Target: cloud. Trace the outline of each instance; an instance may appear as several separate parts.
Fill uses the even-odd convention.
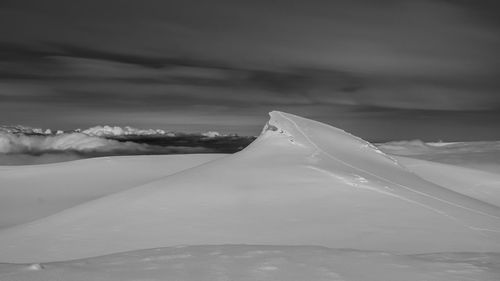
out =
[[[104,126],[96,126],[83,130],[82,133],[91,136],[103,137],[108,136],[126,136],[128,135],[141,136],[160,135],[175,136],[175,133],[168,133],[163,130],[159,129],[139,129],[128,126],[123,127],[115,126],[110,126],[106,125]]]
[[[203,133],[168,132],[160,129],[139,129],[128,126],[96,126],[83,130],[78,129],[69,131],[54,130],[19,126],[0,126],[0,165],[19,165],[49,163],[104,156],[134,155],[173,154],[212,153],[233,153],[242,149],[253,141],[255,137],[247,137],[234,134],[223,134],[216,131],[210,131]]]
[[[210,148],[198,147],[170,146],[159,146],[133,142],[129,141],[120,141],[93,136],[81,133],[67,133],[56,135],[34,135],[16,134],[5,132],[0,132],[0,153],[7,154],[20,154],[39,155],[47,153],[60,153],[67,152],[93,156],[104,155],[120,155],[143,154],[168,154],[191,153],[203,153],[212,152]]]

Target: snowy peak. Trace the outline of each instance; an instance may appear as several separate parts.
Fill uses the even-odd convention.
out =
[[[495,206],[474,201],[467,197],[435,185],[422,179],[391,157],[382,152],[373,145],[340,129],[312,120],[281,112],[273,111],[269,121],[260,137],[260,150],[275,154],[274,157],[284,157],[287,153],[290,154],[290,147],[303,148],[300,150],[295,148],[296,153],[295,157],[297,162],[301,162],[308,167],[321,171],[349,185],[356,186],[364,186],[382,193],[420,203],[431,209],[446,209],[447,215],[461,217],[464,212],[493,218],[496,220],[500,219],[500,210]],[[270,140],[282,145],[286,142],[288,151],[279,151],[275,145],[270,149],[265,148],[271,144]]]
[[[300,130],[296,123],[293,119],[300,118],[297,116],[293,115],[282,112],[277,111],[273,111],[269,113],[270,118],[264,127],[260,136],[264,137],[270,134],[273,135],[278,134],[287,136],[291,142],[298,141],[303,145],[311,145],[311,144]]]
[[[398,165],[396,160],[381,151],[376,147],[370,143],[360,138],[346,132],[338,128],[319,122],[301,117],[291,114],[278,111],[273,111],[269,113],[270,117],[259,138],[263,139],[274,136],[285,136],[290,143],[309,148],[314,151],[313,153],[317,155],[321,154],[338,158],[344,158],[348,161],[358,158],[369,159],[385,162],[391,165]]]

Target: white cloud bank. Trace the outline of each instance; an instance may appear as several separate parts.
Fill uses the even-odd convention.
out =
[[[172,132],[161,129],[140,129],[128,126],[121,127],[119,126],[111,126],[107,125],[101,126],[94,126],[84,130],[78,129],[71,131],[53,130],[49,129],[35,128],[18,125],[14,126],[0,126],[0,133],[22,134],[29,135],[58,135],[66,133],[82,133],[90,136],[103,137],[133,136],[152,136],[156,135],[160,136],[173,137],[180,135],[185,135],[185,133]],[[207,131],[198,135],[209,138],[227,136],[235,136],[231,135],[222,134],[216,131]]]
[[[175,136],[175,133],[165,131],[161,129],[139,129],[128,126],[123,127],[115,126],[110,126],[107,125],[103,126],[98,126],[92,127],[82,131],[82,133],[92,136],[126,136],[130,135],[139,136],[162,135],[171,136]]]
[[[93,127],[83,130],[79,129],[68,131],[34,128],[22,126],[0,126],[0,165],[12,165],[37,164],[59,162],[99,156],[148,154],[174,154],[207,153],[221,152],[214,148],[214,143],[205,147],[202,141],[226,137],[233,137],[237,135],[226,135],[213,131],[196,134],[190,134],[175,132],[170,132],[160,129],[139,129],[127,126],[123,127],[106,125]],[[165,140],[164,144],[136,142],[144,137],[159,140]],[[184,141],[176,141],[176,137],[184,139]],[[185,142],[191,138],[193,142]],[[219,146],[225,146],[222,142]]]
[[[203,153],[212,152],[210,148],[198,147],[170,146],[159,146],[132,142],[128,141],[124,142],[75,132],[48,135],[42,134],[23,134],[0,131],[0,165],[38,164],[65,161],[91,157],[113,155],[159,154]]]
[[[120,142],[113,140],[91,136],[81,133],[71,133],[55,135],[29,135],[0,132],[0,153],[28,153],[33,154],[54,151],[68,151],[91,152],[106,152],[116,150],[124,150],[147,151],[149,146],[128,142]]]

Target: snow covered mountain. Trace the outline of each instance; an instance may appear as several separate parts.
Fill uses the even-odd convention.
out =
[[[180,245],[235,244],[283,245],[311,245],[412,254],[435,252],[473,252],[500,251],[500,207],[465,195],[423,179],[370,144],[339,129],[317,122],[282,112],[271,112],[271,118],[258,139],[242,151],[128,190],[102,197],[27,224],[16,226],[0,231],[0,262],[36,262],[75,259],[126,251]]]

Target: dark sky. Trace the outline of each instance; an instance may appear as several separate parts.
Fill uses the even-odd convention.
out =
[[[19,124],[57,129],[67,129],[102,124],[127,125],[185,131],[215,130],[245,134],[258,134],[267,119],[267,111],[277,109],[324,121],[370,140],[411,139],[438,140],[473,140],[500,139],[500,2],[495,0],[402,0],[288,1],[187,0],[129,1],[125,0],[45,1],[1,0],[0,5],[0,118],[2,124]]]

